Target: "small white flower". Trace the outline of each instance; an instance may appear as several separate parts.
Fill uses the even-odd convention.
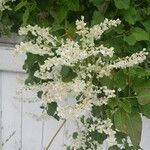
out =
[[[7,2],[14,2],[16,0],[0,0],[0,11],[8,10],[12,10],[11,9],[9,6],[8,4],[7,6]]]
[[[79,36],[78,40],[64,39],[60,39],[50,34],[50,28],[42,28],[38,26],[33,26],[29,25],[20,29],[19,34],[24,35],[32,34],[33,38],[31,40],[23,42],[16,46],[16,53],[20,53],[24,52],[44,56],[46,55],[47,57],[43,63],[39,65],[39,69],[33,74],[40,79],[48,82],[41,82],[40,84],[28,85],[27,89],[31,90],[35,90],[37,92],[42,91],[43,93],[41,97],[42,100],[49,103],[53,102],[57,102],[58,106],[57,108],[57,112],[60,118],[67,119],[79,119],[83,116],[92,116],[91,110],[93,106],[100,106],[107,105],[109,100],[116,97],[115,90],[110,89],[106,86],[98,86],[93,80],[94,77],[97,81],[98,80],[105,76],[110,76],[112,71],[115,69],[122,69],[136,65],[143,62],[148,54],[145,49],[139,52],[123,58],[115,60],[110,60],[106,58],[113,57],[115,52],[113,47],[105,47],[104,45],[96,44],[95,41],[100,39],[103,33],[107,30],[114,26],[115,27],[121,23],[119,19],[115,20],[110,20],[106,19],[101,23],[90,28],[86,26],[86,24],[84,21],[84,17],[81,17],[81,20],[76,20],[76,32]],[[107,139],[106,139],[110,146],[117,145],[116,138],[115,136],[116,132],[112,128],[112,123],[109,118],[105,120],[93,118],[93,124],[89,125],[85,123],[85,130],[78,132],[77,138],[73,141],[72,146],[74,150],[83,149],[87,149],[86,141],[90,143],[91,150],[95,150],[95,145],[99,150],[102,146],[96,141],[91,142],[91,138],[85,138],[88,133],[96,130],[99,133],[104,133],[107,135]],[[66,77],[70,72],[70,70],[76,74],[76,77],[69,82],[62,82],[62,67],[67,66],[69,69],[65,71]],[[73,103],[66,104],[66,99],[70,99],[74,99]],[[121,91],[120,87],[117,91]]]

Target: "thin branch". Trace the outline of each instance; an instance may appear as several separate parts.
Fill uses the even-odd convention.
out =
[[[128,99],[126,98],[130,99],[133,99],[139,97],[139,98],[143,98],[150,97],[150,94],[146,94],[148,95],[138,96],[139,95],[134,96],[124,97],[117,97],[120,99]]]
[[[60,127],[59,127],[57,131],[50,141],[46,148],[45,149],[45,150],[49,150],[50,147],[56,137],[66,122],[66,120],[64,120]]]
[[[15,135],[16,131],[14,131],[3,143],[2,141],[2,146],[3,146],[8,142],[9,142],[10,139]]]

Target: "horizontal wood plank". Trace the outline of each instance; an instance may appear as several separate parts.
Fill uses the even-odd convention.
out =
[[[0,70],[3,71],[18,72],[24,72],[22,68],[22,67],[24,63],[25,57],[26,59],[25,55],[21,55],[17,56],[14,55],[14,47],[12,45],[0,44]]]

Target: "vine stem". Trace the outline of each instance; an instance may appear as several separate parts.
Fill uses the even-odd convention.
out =
[[[50,147],[56,137],[64,125],[65,125],[66,121],[65,119],[58,129],[50,141],[45,149],[45,150],[49,150]]]
[[[137,95],[135,96],[123,97],[117,97],[120,99],[127,99],[125,98],[132,99],[137,98]],[[150,94],[143,96],[138,96],[138,97],[143,98],[150,97]]]

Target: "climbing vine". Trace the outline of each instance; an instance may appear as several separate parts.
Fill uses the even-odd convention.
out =
[[[149,92],[150,84],[149,55],[148,55],[150,44],[150,0],[56,0],[47,0],[43,1],[37,0],[18,0],[14,1],[8,0],[2,0],[0,3],[0,32],[1,36],[11,34],[19,31],[20,36],[25,36],[25,41],[16,47],[16,52],[19,53],[23,51],[27,54],[27,58],[23,67],[29,75],[25,83],[29,89],[37,91],[38,97],[46,101],[47,107],[42,109],[46,109],[47,113],[58,120],[62,119],[66,120],[72,118],[78,119],[84,127],[82,130],[78,131],[73,134],[74,139],[72,143],[68,148],[85,149],[98,149],[106,138],[109,145],[109,150],[138,150],[141,138],[142,125],[141,114],[150,118],[150,97]],[[70,97],[76,100],[73,106],[62,106],[56,101],[60,99],[64,100]]]

